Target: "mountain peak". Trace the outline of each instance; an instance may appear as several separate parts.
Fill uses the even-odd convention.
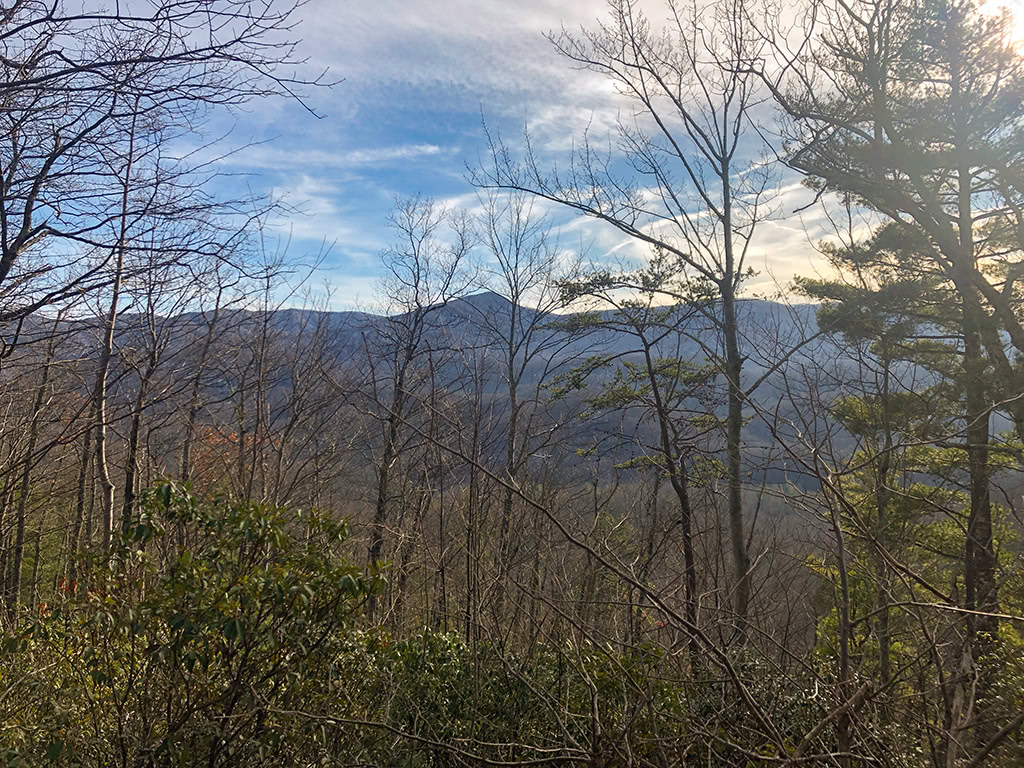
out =
[[[505,297],[493,291],[488,290],[461,298],[457,301],[469,306],[478,311],[486,313],[507,309],[512,303]]]

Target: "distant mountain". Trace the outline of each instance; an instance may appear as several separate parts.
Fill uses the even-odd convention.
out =
[[[204,389],[209,402],[228,402],[232,367],[242,369],[262,328],[271,329],[276,343],[302,354],[317,333],[321,351],[364,373],[370,371],[364,355],[376,352],[378,373],[388,365],[389,316],[353,311],[318,311],[295,308],[278,310],[269,319],[255,311],[231,309],[220,313],[213,355],[227,365],[223,374],[212,370]],[[500,363],[508,350],[501,337],[515,312],[519,322],[530,323],[538,319],[533,308],[518,307],[496,292],[480,292],[433,308],[422,342],[437,352],[430,357],[436,379],[451,387],[453,399],[468,398],[467,370],[481,376],[478,391],[490,401],[494,427],[500,429],[506,383]],[[783,387],[783,373],[770,368],[778,359],[816,333],[816,307],[750,299],[739,302],[745,387],[760,382],[752,401],[784,417],[794,415],[795,403],[786,399],[806,388],[807,377],[791,376]],[[635,337],[604,326],[580,334],[566,330],[580,316],[569,313],[542,318],[532,345],[537,352],[526,366],[521,384],[524,400],[537,394],[547,398],[549,390],[537,389],[594,355],[608,356],[618,363],[642,360]],[[686,320],[665,335],[656,353],[703,362],[721,346],[712,306],[705,311],[682,312]],[[193,313],[159,319],[168,341],[162,356],[170,370],[194,371],[194,358],[201,346],[209,316]],[[129,401],[135,375],[129,369],[129,359],[138,359],[148,343],[148,331],[141,315],[126,313],[118,318],[117,345],[121,353],[114,365],[125,375],[113,372],[120,396]],[[789,478],[784,465],[766,458],[774,441],[770,430],[752,409],[743,437],[752,472],[768,470],[770,482]],[[813,364],[824,387],[834,386],[843,376],[840,350],[827,337],[804,344],[788,365]],[[87,367],[89,358],[99,357],[101,320],[77,318],[63,322],[63,330],[76,355]],[[650,426],[620,423],[614,413],[573,424],[574,439],[582,446],[623,427],[643,437]],[[286,367],[274,373],[273,396],[285,409],[293,374]],[[43,340],[53,328],[53,319],[36,317],[21,330],[25,338]],[[582,393],[553,408],[569,412],[581,404]],[[596,318],[610,325],[615,313],[603,310]],[[36,343],[29,354],[41,354],[45,345]],[[568,463],[586,464],[573,453]]]

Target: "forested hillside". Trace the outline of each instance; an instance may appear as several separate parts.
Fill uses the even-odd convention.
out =
[[[410,190],[389,208],[375,294],[362,312],[333,306],[326,255],[294,252],[279,221],[296,211],[272,193],[231,192],[233,144],[219,121],[287,103],[317,118],[317,94],[341,86],[308,61],[297,35],[303,6],[269,0],[150,0],[106,7],[55,0],[10,0],[0,5],[0,758],[2,766],[795,766],[963,768],[1024,765],[1024,21],[992,5],[964,0],[710,0],[595,6],[593,26],[547,35],[566,66],[602,76],[624,105],[607,138],[585,131],[558,148],[481,126],[486,153],[467,160],[465,199],[443,201]],[[800,228],[810,207],[828,231],[805,230],[818,261],[766,298],[749,288],[766,227]],[[603,226],[633,250],[569,244],[578,221]],[[814,201],[794,211],[787,188],[804,189]]]

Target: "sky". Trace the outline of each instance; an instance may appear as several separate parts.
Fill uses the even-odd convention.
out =
[[[301,21],[296,30],[309,74],[325,68],[338,85],[311,90],[307,101],[321,116],[313,116],[296,103],[281,99],[252,103],[237,117],[229,142],[256,143],[225,160],[228,169],[256,191],[270,192],[300,210],[274,221],[275,230],[293,257],[308,258],[329,247],[318,281],[330,280],[335,309],[370,307],[375,300],[381,250],[389,241],[386,216],[396,197],[423,194],[454,205],[472,206],[476,194],[467,180],[467,168],[477,164],[484,148],[483,121],[514,141],[527,123],[540,151],[557,159],[588,124],[596,135],[608,134],[623,103],[603,77],[573,70],[544,37],[545,32],[591,24],[605,12],[603,0],[312,0],[300,10]],[[778,220],[765,224],[748,260],[759,275],[748,283],[749,293],[770,294],[797,274],[820,268],[811,243],[818,231],[814,213],[792,214],[810,198],[796,179],[783,179]],[[574,231],[573,237],[590,245],[590,254],[612,253],[624,246],[622,235],[595,221],[575,221],[566,211],[552,211],[552,222]],[[653,4],[652,19],[665,11]]]

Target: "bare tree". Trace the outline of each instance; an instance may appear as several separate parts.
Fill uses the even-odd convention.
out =
[[[556,444],[564,438],[565,426],[576,414],[572,409],[553,410],[546,389],[557,374],[572,366],[579,334],[557,327],[557,313],[564,305],[560,283],[577,275],[579,255],[570,255],[561,247],[551,223],[542,214],[537,200],[522,192],[491,192],[482,196],[483,211],[476,222],[482,253],[481,286],[489,292],[466,302],[468,317],[494,362],[495,374],[502,380],[503,404],[499,420],[504,431],[503,465],[505,478],[515,487],[527,479],[529,464],[536,464],[536,456],[549,456]],[[509,534],[516,524],[513,509],[516,497],[510,488],[503,489],[497,542],[496,615],[502,617],[505,574],[523,539]]]
[[[691,625],[698,626],[698,585],[695,539],[693,466],[706,449],[707,436],[718,432],[716,393],[711,385],[712,374],[699,355],[693,360],[693,346],[684,331],[702,311],[693,305],[658,305],[666,286],[663,265],[656,262],[635,282],[645,285],[647,290],[621,297],[617,282],[597,279],[565,287],[575,295],[588,295],[610,309],[594,314],[582,324],[596,330],[628,337],[627,346],[615,355],[587,363],[584,373],[588,376],[614,365],[614,374],[597,387],[596,393],[587,398],[591,417],[608,411],[626,414],[633,421],[631,439],[636,445],[636,454],[625,463],[640,468],[651,468],[668,479],[678,504],[678,521],[682,542],[683,566],[683,614]],[[695,637],[691,637],[691,663],[696,663],[699,646]],[[645,434],[652,427],[654,435]]]
[[[525,191],[606,222],[634,240],[673,258],[684,279],[687,294],[674,296],[674,300],[715,297],[710,314],[720,331],[720,351],[708,350],[728,385],[727,437],[729,522],[735,585],[733,590],[738,636],[743,639],[751,591],[750,568],[742,494],[743,357],[736,299],[748,270],[747,257],[759,223],[769,214],[774,178],[771,167],[760,155],[756,113],[766,98],[757,77],[747,73],[764,46],[748,26],[743,2],[669,3],[666,29],[656,29],[632,0],[616,0],[610,4],[610,21],[576,35],[564,30],[550,37],[557,50],[577,67],[607,76],[634,109],[630,118],[618,120],[616,151],[602,152],[585,133],[564,170],[545,173],[527,138],[527,160],[516,163],[509,149],[492,135],[490,165],[477,171],[472,179],[478,187]],[[622,173],[622,161],[632,174]]]
[[[364,348],[369,376],[368,391],[383,433],[375,457],[376,490],[368,558],[375,565],[382,557],[392,501],[392,473],[399,456],[402,426],[417,403],[413,396],[423,372],[418,369],[420,362],[440,344],[446,344],[437,322],[447,304],[464,293],[472,281],[468,258],[472,243],[468,221],[433,201],[420,197],[399,201],[388,220],[398,239],[381,255],[386,271],[382,286],[388,313],[377,326],[369,328],[364,335]]]
[[[124,198],[119,175],[110,168],[110,158],[146,125],[174,126],[179,135],[199,131],[211,110],[274,94],[300,95],[303,86],[317,82],[279,71],[296,63],[294,43],[287,38],[298,3],[193,0],[154,3],[109,11],[86,4],[18,0],[5,9],[0,26],[0,101],[3,105],[0,204],[0,289],[4,303],[0,319],[23,318],[33,311],[113,284],[115,271],[108,268],[118,252],[107,237],[123,218],[134,219],[146,196]]]

